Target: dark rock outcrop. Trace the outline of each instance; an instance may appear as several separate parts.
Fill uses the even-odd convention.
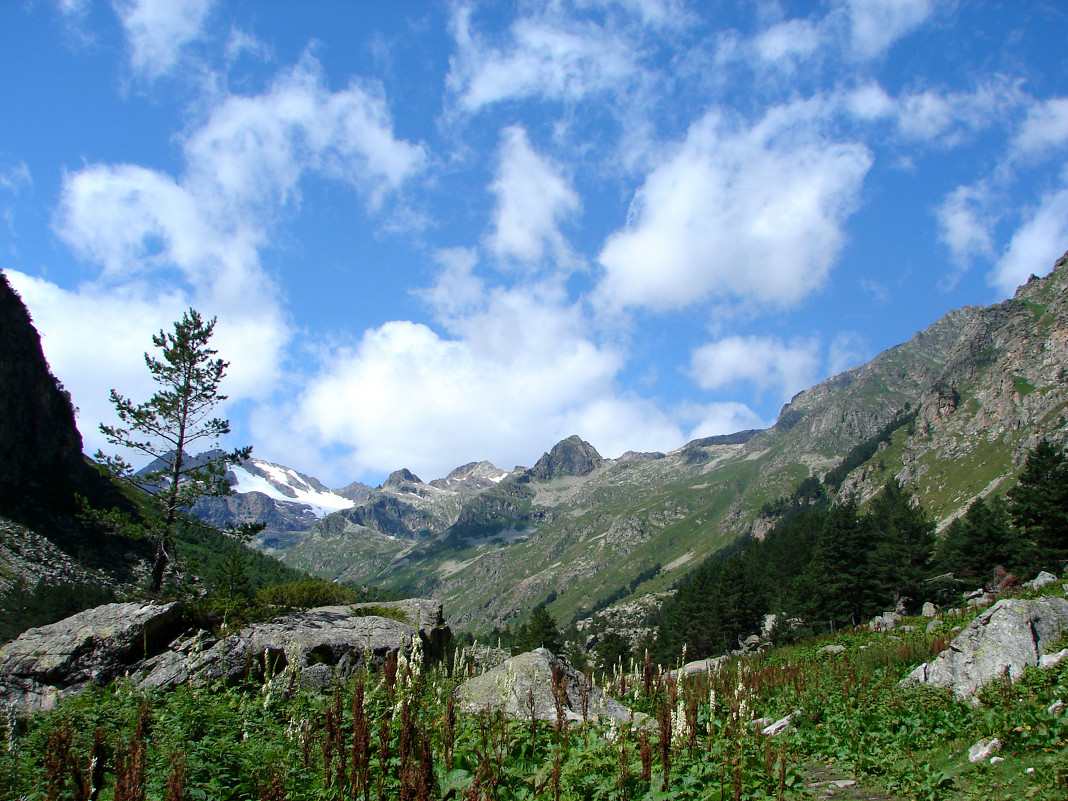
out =
[[[41,347],[39,335],[22,300],[9,284],[5,276],[0,273],[0,501],[8,500],[20,494],[38,492],[57,485],[68,486],[87,470],[82,454],[82,440],[75,423],[74,411],[69,395],[50,372]]]
[[[530,471],[531,476],[536,479],[549,480],[563,475],[584,476],[592,472],[603,464],[603,459],[593,446],[575,434],[557,443],[549,452],[544,454]]]

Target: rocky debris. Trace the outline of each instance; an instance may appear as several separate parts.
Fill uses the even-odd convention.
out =
[[[1052,654],[1046,654],[1041,656],[1039,660],[1038,666],[1043,669],[1051,668],[1056,666],[1068,656],[1068,647]]]
[[[934,618],[937,614],[937,607],[931,602],[929,601],[924,603],[921,612],[922,617],[927,618]]]
[[[970,763],[976,763],[986,761],[990,759],[1001,750],[1001,742],[996,738],[987,738],[977,742],[970,747],[968,753],[968,758]]]
[[[846,650],[845,646],[833,644],[817,649],[816,654],[825,654],[837,655],[842,653]]]
[[[902,621],[902,616],[896,612],[887,612],[882,615],[875,617],[869,624],[869,630],[875,632],[885,632],[893,629]]]
[[[944,626],[944,622],[938,619],[932,619],[927,625],[925,629],[925,634],[931,634]]]
[[[950,687],[960,699],[974,699],[984,684],[1005,674],[1014,682],[1021,678],[1025,666],[1038,665],[1045,646],[1068,630],[1068,600],[1048,596],[1032,600],[1003,599],[972,621],[935,660],[919,666],[901,681],[901,685],[923,683],[938,687]]]
[[[180,622],[180,611],[177,603],[163,604],[118,603],[96,607],[50,625],[28,630],[0,650],[0,698],[23,712],[52,709],[59,700],[82,691],[91,683],[105,684],[129,671],[144,657],[159,651],[173,637]]]
[[[244,680],[264,681],[286,670],[297,675],[300,685],[319,690],[325,690],[336,681],[347,679],[358,668],[383,665],[389,657],[404,654],[410,657],[418,639],[424,662],[444,658],[451,633],[440,616],[441,606],[431,601],[410,600],[391,604],[411,615],[416,610],[435,610],[419,626],[385,617],[355,614],[360,607],[328,606],[294,612],[267,622],[252,624],[237,634],[212,642],[200,634],[174,644],[165,652],[137,667],[136,680],[141,687],[170,688],[189,681],[204,685],[220,681],[231,684]]]
[[[1026,583],[1025,586],[1034,590],[1038,590],[1058,580],[1056,576],[1046,571],[1042,571],[1031,581]]]
[[[402,653],[412,658],[418,646],[424,662],[445,658],[451,634],[441,615],[441,605],[431,601],[410,600],[381,605],[403,611],[413,622],[360,613],[358,607],[330,606],[293,612],[267,622],[251,624],[238,633],[219,639],[204,631],[175,636],[181,629],[181,615],[177,605],[111,604],[83,612],[51,626],[30,630],[0,650],[0,698],[25,712],[49,709],[59,700],[82,690],[90,683],[103,684],[124,676],[140,687],[166,690],[187,682],[205,685],[220,681],[231,684],[246,680],[263,681],[288,670],[302,686],[322,690],[348,677],[359,667],[383,665],[388,658]]]
[[[562,688],[561,698],[564,718],[570,722],[606,719],[629,722],[635,717],[631,710],[605,695],[585,676],[546,649],[540,648],[513,658],[482,675],[470,679],[457,689],[455,697],[466,710],[473,713],[489,709],[502,711],[509,718],[530,720],[532,710],[534,719],[557,722],[556,701],[554,697],[554,681],[559,681]]]
[[[14,584],[21,582],[26,587],[33,588],[40,580],[49,585],[89,583],[103,586],[113,582],[113,578],[101,571],[81,565],[49,539],[14,522],[0,518],[0,595],[8,592]]]
[[[794,718],[799,713],[793,712],[784,717],[762,728],[761,733],[766,736],[775,736],[787,730]]]

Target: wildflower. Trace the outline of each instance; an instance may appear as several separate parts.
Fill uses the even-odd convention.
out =
[[[680,695],[676,708],[672,712],[672,741],[681,742],[687,738],[689,733],[689,729],[683,699]]]

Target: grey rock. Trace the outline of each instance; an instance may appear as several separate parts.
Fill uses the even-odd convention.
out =
[[[513,658],[482,675],[470,679],[457,689],[455,696],[465,710],[473,713],[485,710],[499,710],[509,718],[530,720],[532,699],[534,719],[556,722],[557,716],[553,692],[553,673],[562,674],[566,696],[563,706],[563,716],[567,722],[610,719],[629,722],[635,717],[630,709],[603,694],[595,685],[586,684],[586,677],[546,649],[540,648]],[[586,715],[583,715],[584,686],[586,698]]]
[[[1016,682],[1022,675],[1025,666],[1038,664],[1043,648],[1068,629],[1068,599],[1043,597],[1031,601],[1004,599],[978,616],[953,641],[947,649],[931,662],[919,666],[901,681],[902,685],[922,683],[938,687],[950,687],[960,699],[973,699],[984,684],[1007,673],[1011,681]]]
[[[1068,656],[1068,647],[1052,654],[1045,654],[1040,657],[1038,667],[1045,669],[1055,667]]]
[[[827,645],[817,650],[816,653],[821,654],[825,653],[835,655],[843,653],[846,649],[845,646],[839,645]]]
[[[874,632],[883,632],[892,630],[900,623],[902,619],[901,615],[896,612],[887,612],[882,615],[874,618],[869,625],[869,629]]]
[[[1057,577],[1054,575],[1046,571],[1042,571],[1031,581],[1026,583],[1026,586],[1032,589],[1037,590],[1057,581]]]
[[[995,754],[1001,750],[1001,742],[996,738],[987,738],[977,742],[970,747],[968,753],[969,763],[976,763],[990,759]]]
[[[944,622],[938,619],[933,619],[926,626],[925,631],[928,635],[938,630],[944,626]]]
[[[768,725],[762,729],[761,733],[766,736],[775,736],[787,730],[791,723],[797,713],[794,712]]]
[[[426,659],[427,645],[448,643],[449,629],[434,619],[421,630],[408,623],[383,617],[353,615],[350,606],[328,606],[291,613],[268,622],[253,624],[203,650],[195,648],[177,648],[141,665],[139,686],[155,688],[170,688],[191,680],[201,685],[221,681],[231,684],[246,679],[261,681],[288,670],[296,674],[302,686],[323,690],[338,680],[344,680],[360,667],[381,666],[390,655],[409,654],[418,638]],[[440,613],[440,606],[429,602],[408,602],[413,610],[427,603]]]
[[[28,630],[0,650],[0,698],[24,712],[52,709],[58,701],[82,690],[91,683],[105,684],[131,670],[138,661],[166,647],[180,622],[180,610],[176,603],[158,605],[134,603],[107,604],[87,610],[48,626]]]
[[[716,670],[729,659],[725,656],[720,656],[698,660],[687,663],[677,670],[668,671],[667,676],[676,681],[684,677],[689,676],[710,673]]]
[[[934,618],[937,614],[937,607],[931,602],[929,601],[924,603],[922,608],[921,613],[924,618]]]

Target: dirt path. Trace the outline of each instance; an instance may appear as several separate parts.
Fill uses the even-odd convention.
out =
[[[806,763],[806,786],[816,799],[834,799],[838,801],[901,801],[897,797],[866,787],[851,776],[846,775],[835,767],[816,762]]]

